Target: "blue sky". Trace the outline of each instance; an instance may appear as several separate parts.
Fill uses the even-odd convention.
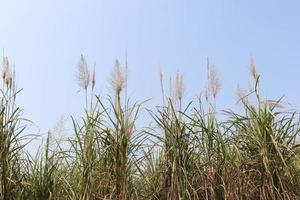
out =
[[[261,82],[265,98],[279,98],[283,95],[287,96],[283,99],[292,104],[293,108],[300,108],[299,97],[300,85],[298,81],[300,69],[300,24],[299,1],[254,0],[250,1],[226,0],[150,0],[128,0],[124,1],[110,0],[12,0],[8,1],[0,0],[0,48],[5,48],[5,54],[15,62],[19,87],[24,89],[19,96],[19,106],[23,107],[25,116],[41,127],[42,132],[52,128],[61,115],[67,116],[71,115],[78,116],[82,111],[84,104],[83,94],[79,93],[75,78],[76,66],[81,53],[85,55],[90,66],[97,62],[97,93],[104,95],[108,93],[108,82],[116,58],[124,61],[126,48],[128,53],[129,71],[129,93],[133,99],[140,100],[152,98],[151,105],[161,102],[159,82],[159,72],[161,68],[166,76],[174,76],[178,69],[185,77],[186,98],[197,97],[203,90],[206,83],[206,56],[210,57],[211,61],[216,67],[222,80],[222,89],[217,101],[218,108],[235,108],[237,83],[246,88],[248,84],[249,59],[251,54],[255,58],[258,70],[262,75]]]

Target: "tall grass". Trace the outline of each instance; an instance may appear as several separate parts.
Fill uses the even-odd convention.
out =
[[[16,106],[16,97],[20,90],[17,90],[15,78],[15,68],[10,63],[7,57],[4,56],[3,59],[2,82],[3,82],[1,91],[0,104],[0,199],[14,199],[21,198],[24,184],[23,182],[26,177],[25,177],[23,173],[23,169],[25,162],[24,160],[23,149],[25,145],[25,140],[27,136],[22,135],[23,130],[25,129],[26,125],[24,125],[26,120],[21,117],[22,110]]]
[[[3,62],[3,84],[1,92],[0,135],[0,199],[34,199],[38,200],[53,199],[76,199],[80,200],[111,199],[125,200],[136,199],[188,200],[193,199],[205,200],[214,199],[218,200],[253,199],[267,200],[272,199],[300,199],[300,145],[298,140],[300,129],[299,114],[286,110],[280,100],[274,101],[262,99],[260,87],[260,76],[252,59],[250,68],[254,89],[239,93],[239,100],[244,112],[237,113],[231,110],[222,111],[225,116],[220,121],[217,107],[217,96],[222,85],[214,66],[207,62],[208,78],[204,97],[191,101],[184,100],[185,89],[182,75],[178,72],[175,79],[171,79],[169,94],[165,95],[164,76],[160,74],[163,100],[156,110],[142,109],[143,103],[133,102],[127,97],[128,77],[126,60],[124,66],[117,60],[111,78],[111,94],[106,98],[95,93],[96,77],[95,68],[91,71],[86,60],[82,54],[78,66],[77,79],[79,86],[84,92],[84,115],[79,119],[71,117],[73,127],[72,134],[62,141],[57,141],[52,137],[55,132],[48,134],[35,156],[26,151],[24,140],[31,137],[22,133],[26,127],[23,122],[21,109],[15,103],[17,92],[14,74],[6,57]],[[140,114],[147,115],[153,123],[142,128],[137,122]]]

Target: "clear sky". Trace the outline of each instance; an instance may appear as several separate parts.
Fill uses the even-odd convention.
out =
[[[236,100],[236,90],[238,82],[244,89],[248,83],[248,70],[250,54],[255,58],[258,70],[262,75],[263,92],[266,98],[278,98],[285,94],[285,101],[291,103],[294,108],[300,108],[299,96],[300,86],[298,82],[300,70],[300,1],[254,0],[248,1],[236,0],[108,0],[0,0],[0,48],[5,48],[5,54],[16,63],[18,86],[24,89],[19,96],[19,106],[23,107],[25,116],[33,121],[45,131],[52,127],[61,116],[78,115],[83,112],[84,100],[83,94],[79,93],[75,78],[76,66],[81,53],[85,55],[90,66],[97,62],[97,93],[107,94],[109,77],[117,57],[124,62],[126,48],[128,53],[129,71],[129,93],[133,99],[140,100],[152,98],[153,104],[160,102],[159,72],[162,68],[165,76],[175,75],[178,69],[184,76],[187,98],[199,95],[204,89],[206,82],[206,56],[211,57],[211,62],[215,65],[222,79],[222,89],[217,102],[219,108],[234,108]]]

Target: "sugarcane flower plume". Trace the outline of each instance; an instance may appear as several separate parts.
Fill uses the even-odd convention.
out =
[[[78,70],[76,76],[77,81],[80,88],[86,90],[88,87],[90,80],[90,76],[86,60],[82,54],[81,56],[78,65]]]
[[[253,57],[251,57],[250,60],[250,72],[252,76],[255,80],[258,78],[258,72],[257,71],[255,62]]]
[[[120,62],[119,64],[118,58],[115,63],[114,70],[112,74],[111,84],[113,89],[118,96],[124,88],[126,84],[126,75],[121,67]]]
[[[181,101],[184,93],[183,77],[183,75],[178,72],[177,71],[176,80],[175,86],[176,88],[176,98],[180,101]]]
[[[4,81],[5,79],[5,78],[9,72],[9,62],[8,57],[4,56],[6,57],[3,57],[3,61],[2,72],[2,77]]]
[[[96,64],[94,64],[94,69],[93,70],[91,82],[92,86],[92,89],[94,89],[96,82]]]
[[[209,83],[208,90],[211,95],[215,98],[216,98],[216,97],[219,92],[221,88],[221,81],[217,72],[216,71],[214,66],[210,66],[209,69]]]

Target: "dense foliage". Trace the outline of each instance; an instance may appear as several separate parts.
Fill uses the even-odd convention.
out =
[[[73,133],[63,140],[56,141],[50,131],[46,140],[35,156],[27,152],[24,148],[33,136],[22,134],[27,121],[22,118],[20,109],[15,103],[17,92],[14,75],[5,56],[3,63],[3,83],[0,106],[0,199],[31,199],[35,200],[58,199],[74,199],[82,200],[105,199],[131,200],[138,199],[150,200],[159,199],[165,200],[212,199],[222,200],[253,199],[267,200],[272,199],[300,199],[300,150],[299,137],[300,125],[297,113],[285,111],[281,102],[261,99],[259,88],[260,77],[256,70],[254,63],[250,64],[254,88],[239,93],[241,105],[244,111],[239,114],[230,110],[222,111],[226,116],[223,121],[218,119],[218,114],[215,109],[216,97],[220,88],[220,82],[215,71],[208,65],[208,86],[203,99],[200,98],[183,106],[183,78],[178,74],[175,80],[174,89],[170,89],[170,95],[165,95],[163,84],[163,77],[161,73],[161,88],[164,102],[154,110],[148,110],[147,114],[153,121],[149,127],[139,127],[136,123],[143,103],[131,103],[127,97],[127,61],[124,70],[117,60],[111,83],[114,92],[109,99],[104,99],[95,94],[95,70],[90,74],[84,57],[82,56],[79,63],[78,78],[79,85],[86,93],[85,115],[79,120],[72,118]]]

